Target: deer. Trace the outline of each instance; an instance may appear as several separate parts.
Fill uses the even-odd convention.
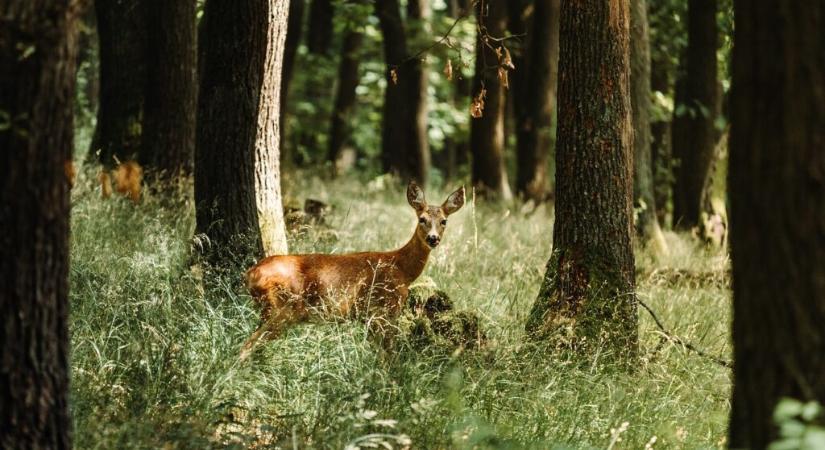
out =
[[[380,252],[376,251],[341,254],[319,254],[275,255],[264,258],[246,272],[246,284],[250,294],[260,309],[260,324],[242,347],[240,359],[245,360],[260,341],[275,339],[291,326],[316,319],[359,320],[366,322],[369,334],[377,338],[388,348],[394,337],[394,322],[400,314],[409,294],[409,287],[423,272],[431,251],[437,247],[443,238],[448,218],[462,207],[465,201],[465,187],[458,188],[440,205],[427,205],[423,190],[412,180],[407,187],[406,197],[417,218],[417,223],[410,239],[402,247],[395,250]]]

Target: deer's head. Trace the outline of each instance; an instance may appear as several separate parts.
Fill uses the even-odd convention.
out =
[[[425,199],[423,190],[414,182],[410,182],[407,189],[407,198],[410,205],[415,211],[418,219],[418,223],[415,235],[431,248],[435,248],[440,242],[446,227],[448,216],[456,212],[464,205],[465,197],[465,191],[463,186],[448,196],[442,205],[428,205]]]

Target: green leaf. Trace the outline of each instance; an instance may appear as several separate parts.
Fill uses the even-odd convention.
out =
[[[809,427],[802,439],[800,449],[811,450],[825,449],[825,428],[817,427]]]
[[[781,398],[775,408],[773,418],[775,423],[781,425],[782,423],[792,419],[802,413],[803,405],[800,401],[789,398]]]

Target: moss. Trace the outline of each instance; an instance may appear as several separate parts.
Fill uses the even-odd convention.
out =
[[[402,341],[414,349],[421,350],[429,348],[442,349],[450,351],[460,347],[467,349],[479,348],[486,342],[486,336],[481,328],[479,318],[475,313],[468,311],[455,311],[453,303],[446,292],[437,289],[431,283],[412,287],[408,298],[407,307],[399,319],[398,326],[401,331]]]

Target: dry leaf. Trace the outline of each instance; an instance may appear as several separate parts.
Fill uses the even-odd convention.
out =
[[[478,118],[482,117],[485,104],[486,89],[482,88],[480,92],[474,97],[470,107],[470,113],[473,118]]]
[[[447,59],[444,70],[444,73],[448,81],[452,81],[453,77],[453,69],[451,61],[451,59]]]
[[[498,77],[501,83],[504,88],[509,89],[509,83],[508,70],[504,67],[499,65],[498,70]]]
[[[397,69],[393,68],[390,71],[390,75],[393,85],[396,85],[398,80],[398,78]]]

